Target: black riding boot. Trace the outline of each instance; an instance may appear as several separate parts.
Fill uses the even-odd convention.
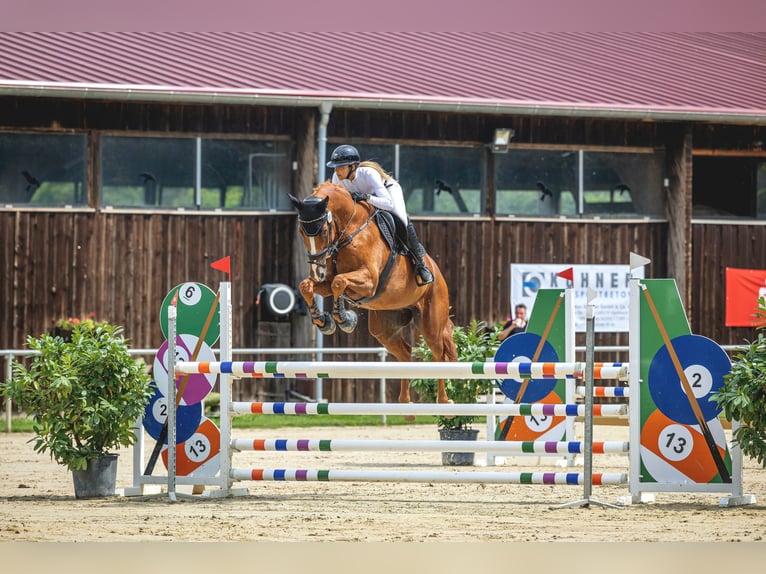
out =
[[[411,220],[407,225],[407,245],[415,268],[416,282],[421,286],[431,283],[435,279],[432,273],[428,268],[423,261],[423,257],[426,253],[425,249],[419,241]]]

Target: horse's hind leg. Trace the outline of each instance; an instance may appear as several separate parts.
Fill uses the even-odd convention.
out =
[[[417,325],[421,332],[435,362],[448,361],[453,362],[458,360],[458,353],[453,338],[453,324],[449,316],[449,304],[438,304],[436,300],[447,301],[446,285],[439,276],[428,301],[421,305],[421,314]],[[439,378],[437,389],[437,403],[447,403],[451,402],[446,392],[444,380]],[[436,290],[443,285],[441,299]]]
[[[458,355],[453,336],[453,323],[448,318],[447,324],[442,327],[438,336],[440,342],[434,342],[433,346],[429,346],[432,350],[432,356],[441,358],[434,360],[449,361],[453,362],[458,360]],[[442,403],[447,403],[452,402],[448,396],[445,388],[444,379],[438,380],[437,398],[437,402]],[[437,352],[440,347],[442,352]],[[432,349],[438,349],[435,351]]]
[[[412,313],[408,309],[384,311],[369,310],[368,327],[373,337],[379,342],[400,362],[407,362],[412,360],[412,348],[411,344],[406,336],[405,329],[410,323],[412,319]],[[398,399],[399,403],[411,403],[409,388],[409,379],[401,379],[400,391]]]

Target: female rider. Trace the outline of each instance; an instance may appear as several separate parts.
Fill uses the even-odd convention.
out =
[[[359,153],[356,148],[350,145],[340,145],[333,151],[330,160],[326,165],[334,169],[332,183],[343,185],[350,193],[354,201],[366,201],[375,207],[391,212],[403,223],[407,234],[399,233],[400,240],[406,245],[413,262],[418,286],[426,285],[434,280],[433,275],[422,259],[426,252],[418,239],[414,228],[407,214],[402,188],[399,183],[378,164],[371,161],[361,162]],[[398,231],[400,226],[396,225]]]

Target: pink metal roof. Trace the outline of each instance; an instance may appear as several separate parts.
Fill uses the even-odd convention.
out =
[[[245,101],[249,98],[309,106],[326,99],[337,106],[487,111],[501,113],[548,113],[623,117],[680,118],[766,123],[766,33],[338,33],[0,33],[0,94],[54,95],[53,89],[66,96],[209,101]]]

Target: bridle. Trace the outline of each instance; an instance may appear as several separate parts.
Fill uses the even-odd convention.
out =
[[[375,209],[370,215],[366,221],[357,229],[350,234],[346,231],[356,216],[357,204],[354,202],[354,211],[341,230],[339,220],[335,219],[331,210],[327,207],[323,214],[316,218],[310,220],[302,219],[299,213],[298,219],[301,230],[307,237],[312,238],[319,236],[326,226],[328,237],[328,245],[323,249],[314,253],[308,252],[308,263],[313,266],[327,268],[326,258],[330,257],[335,267],[337,253],[352,242],[353,238],[366,228],[374,217]]]
[[[327,209],[320,217],[309,220],[302,219],[299,214],[298,219],[301,229],[305,236],[312,238],[319,236],[326,226],[328,237],[333,237],[333,226],[337,231],[337,222],[334,222],[331,210]],[[328,240],[327,246],[323,249],[314,253],[308,252],[308,264],[319,267],[326,267],[326,259],[329,253],[334,250],[332,241]]]

